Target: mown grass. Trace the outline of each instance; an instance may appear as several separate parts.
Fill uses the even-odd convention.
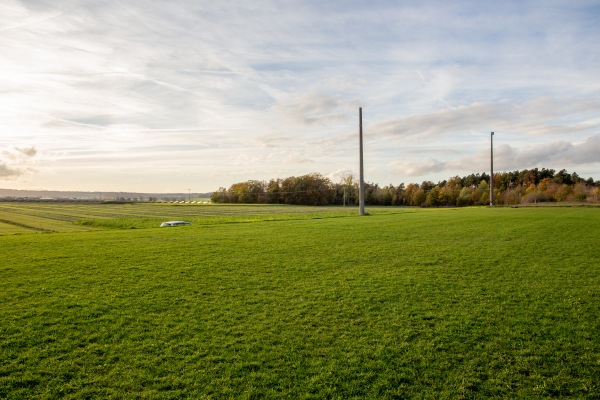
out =
[[[7,203],[0,203],[0,224],[8,225],[3,231],[0,225],[0,234],[21,233],[25,230],[30,232],[63,232],[102,229],[129,229],[158,228],[163,221],[184,219],[197,225],[280,220],[326,218],[346,216],[355,216],[357,212],[355,207],[310,207],[283,205],[212,205],[149,203],[105,204],[91,203]],[[401,209],[379,208],[380,212],[406,212],[409,208]]]
[[[598,250],[600,210],[584,208],[478,209],[417,210],[396,214],[374,212],[365,217],[278,220],[238,224],[212,224],[163,229],[116,230],[0,237],[3,259],[0,270],[0,398],[297,398],[302,399],[347,398],[598,398],[600,369],[600,257]]]
[[[194,225],[215,225],[235,223],[265,222],[270,221],[283,221],[331,218],[350,217],[356,216],[356,211],[351,211],[340,209],[328,208],[326,212],[317,210],[311,210],[307,208],[303,208],[303,213],[296,212],[292,213],[284,213],[288,209],[280,208],[276,208],[277,213],[269,214],[261,213],[253,214],[193,215],[189,215],[184,219]],[[143,229],[160,227],[161,223],[167,219],[164,217],[128,218],[130,217],[110,218],[103,218],[83,219],[76,221],[76,224],[88,227],[92,227],[102,229]],[[415,209],[396,209],[375,211],[374,213],[392,213],[415,212]]]
[[[0,235],[10,234],[23,233],[27,233],[28,229],[18,225],[16,225],[10,221],[1,221],[0,219]]]

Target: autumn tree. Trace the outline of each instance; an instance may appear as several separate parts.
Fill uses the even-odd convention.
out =
[[[279,204],[281,200],[281,179],[271,179],[267,185],[267,196],[266,194],[267,203],[272,204]]]
[[[424,206],[425,204],[426,198],[426,194],[423,188],[419,187],[413,193],[410,204],[414,206]]]
[[[470,186],[466,186],[461,189],[461,190],[456,200],[456,205],[459,206],[470,206],[474,204],[474,200],[473,196],[474,188],[473,190]]]
[[[214,203],[274,203],[316,205],[358,205],[359,184],[352,175],[345,177],[340,183],[334,184],[328,178],[314,172],[303,176],[273,179],[268,182],[256,180],[235,183],[227,189],[221,187],[210,197]],[[548,201],[597,201],[597,194],[600,183],[592,178],[585,180],[576,173],[569,173],[563,169],[557,173],[552,169],[534,168],[529,170],[495,173],[493,178],[495,204],[511,205],[520,203],[534,203]],[[393,206],[400,205],[425,206],[454,206],[489,205],[490,176],[484,172],[461,177],[455,176],[435,184],[431,181],[424,181],[420,184],[411,183],[406,186],[402,183],[397,186],[392,184],[382,187],[375,183],[365,183],[365,204]]]
[[[573,190],[573,194],[575,198],[575,200],[585,202],[590,192],[590,189],[583,179],[582,181],[581,181],[574,185]]]
[[[426,206],[431,207],[437,207],[441,205],[440,196],[441,191],[439,187],[439,186],[436,185],[427,193],[425,202]]]

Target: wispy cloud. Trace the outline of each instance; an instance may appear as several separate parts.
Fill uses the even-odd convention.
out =
[[[494,148],[494,163],[498,170],[510,171],[533,168],[540,166],[559,168],[565,168],[580,165],[600,163],[598,156],[600,149],[600,136],[596,135],[587,138],[583,141],[571,142],[561,140],[516,148],[508,144],[502,144]],[[489,170],[490,158],[489,149],[472,154],[441,160],[433,158],[396,160],[390,163],[390,167],[394,169],[400,174],[410,177],[426,176],[432,173],[448,172],[450,176]]]
[[[2,151],[2,159],[0,159],[0,178],[5,179],[14,179],[29,173],[34,172],[33,165],[33,158],[37,155],[37,150],[35,147],[21,148],[16,148]]]
[[[449,136],[467,132],[494,130],[532,136],[552,134],[556,135],[578,133],[584,132],[589,133],[597,131],[600,126],[597,117],[597,112],[600,108],[600,100],[592,98],[563,99],[549,98],[536,98],[522,103],[511,103],[507,101],[502,101],[491,103],[476,103],[468,105],[433,111],[426,114],[401,117],[372,124],[372,129],[379,134],[392,136],[396,135],[415,140],[422,140],[430,137]]]
[[[302,93],[286,99],[280,103],[273,106],[274,111],[282,114],[284,118],[292,124],[301,125],[314,125],[316,124],[325,126],[334,123],[340,124],[348,122],[347,110],[349,109],[348,105],[344,104],[340,96],[336,96],[317,93]]]
[[[600,174],[600,166],[589,149],[595,149],[600,127],[597,111],[600,107],[600,67],[595,48],[600,36],[600,11],[595,1],[547,1],[487,3],[429,1],[421,2],[356,1],[306,2],[255,1],[219,2],[62,1],[58,2],[4,0],[0,6],[0,102],[1,134],[0,185],[16,187],[158,191],[194,186],[207,191],[245,179],[265,179],[315,172],[338,177],[338,171],[357,171],[357,107],[364,106],[368,180],[383,183],[424,179],[444,179],[459,170],[486,169],[486,134],[497,131],[498,155],[508,160],[498,168],[549,162]],[[31,158],[20,152],[16,149],[36,149]]]

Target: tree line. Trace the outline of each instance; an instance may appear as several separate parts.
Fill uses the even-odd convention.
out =
[[[252,180],[233,184],[227,189],[222,187],[212,193],[211,200],[216,203],[277,204],[310,205],[316,206],[333,205],[359,205],[359,183],[355,177],[349,175],[337,184],[317,172],[306,175],[266,181]],[[524,203],[531,203],[573,201],[598,203],[600,195],[600,181],[594,181],[593,178],[583,179],[575,172],[570,174],[565,170],[541,169],[536,168],[519,171],[494,173],[493,179],[494,197],[494,205],[514,205]],[[365,183],[365,205],[386,205],[430,207],[486,205],[490,205],[490,175],[484,172],[461,177],[457,176],[435,183],[426,180],[420,184],[415,183],[383,186],[373,183]]]

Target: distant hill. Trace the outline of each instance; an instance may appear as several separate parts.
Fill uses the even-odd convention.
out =
[[[157,200],[174,201],[176,200],[183,201],[196,198],[209,198],[212,193],[148,193],[126,192],[94,192],[72,191],[27,190],[4,189],[0,188],[0,199],[5,200],[75,200],[98,201],[111,201],[115,200],[122,201],[153,201]]]

